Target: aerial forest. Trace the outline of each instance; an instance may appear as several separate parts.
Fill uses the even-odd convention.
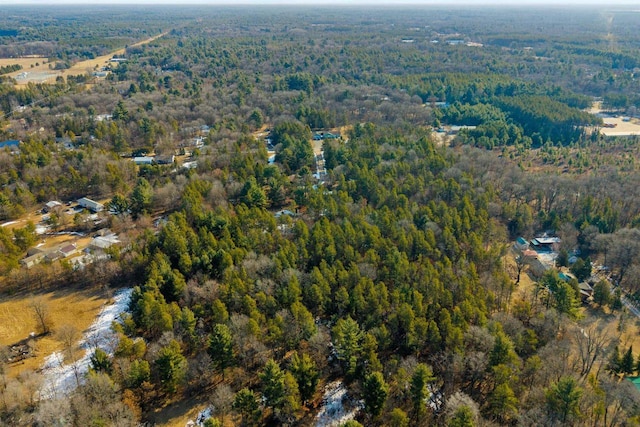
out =
[[[180,425],[188,408],[209,408],[197,426],[640,426],[640,392],[629,379],[640,371],[636,301],[640,301],[640,143],[637,135],[602,135],[609,116],[634,124],[640,116],[640,23],[637,12],[602,9],[449,8],[442,6],[367,8],[348,7],[96,6],[27,8],[0,6],[0,97],[0,173],[0,301],[26,297],[37,317],[33,294],[89,289],[111,296],[125,288],[131,292],[127,307],[109,327],[116,338],[110,351],[90,350],[89,368],[64,395],[42,398],[37,371],[17,371],[9,356],[11,344],[0,335],[0,424],[20,426],[103,426]],[[25,262],[40,242],[66,235],[96,238],[106,228],[120,239],[89,264],[50,259],[33,266]],[[11,58],[37,56],[47,60],[53,73],[123,48],[125,52],[92,74],[61,75],[48,82],[20,82],[36,73],[27,65],[11,66]],[[514,241],[552,236],[559,245],[553,267],[537,275],[526,259],[532,250],[516,251]],[[321,415],[327,405],[327,390],[337,382],[347,393],[341,404],[352,409],[352,416],[325,423]],[[73,358],[71,332],[40,317],[41,334],[55,337]],[[62,211],[84,196],[105,203],[102,211]],[[580,285],[595,277],[591,298],[584,300]],[[44,216],[37,212],[53,199],[62,203]]]

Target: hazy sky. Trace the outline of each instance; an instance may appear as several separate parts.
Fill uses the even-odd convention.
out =
[[[0,3],[5,4],[23,5],[38,4],[143,4],[151,5],[156,4],[222,4],[226,5],[243,4],[268,5],[277,4],[314,5],[340,4],[345,5],[398,5],[402,4],[421,5],[483,5],[487,4],[504,5],[550,5],[559,6],[600,5],[608,8],[615,5],[635,6],[639,4],[639,0],[614,0],[610,1],[596,0],[399,0],[395,1],[387,0],[102,0],[97,3],[89,0],[4,0]]]

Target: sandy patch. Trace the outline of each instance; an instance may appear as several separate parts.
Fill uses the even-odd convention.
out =
[[[640,121],[637,119],[626,120],[620,117],[613,117],[609,118],[603,118],[604,124],[611,124],[616,126],[612,128],[606,128],[604,127],[600,129],[600,133],[606,136],[621,136],[640,135]]]

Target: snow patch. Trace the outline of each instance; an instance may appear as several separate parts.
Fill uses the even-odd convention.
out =
[[[337,427],[349,420],[354,419],[358,412],[364,407],[364,403],[360,400],[356,400],[349,396],[346,388],[342,381],[335,381],[325,386],[324,391],[322,408],[316,417],[316,427]]]
[[[18,221],[11,221],[1,224],[0,225],[1,227],[5,227],[10,225],[18,223]]]
[[[185,427],[202,427],[207,419],[211,418],[213,414],[213,408],[211,407],[207,407],[199,413],[196,419],[196,421],[190,420],[186,423]]]
[[[44,377],[43,386],[40,391],[40,399],[50,399],[66,395],[73,391],[82,380],[89,369],[91,356],[97,347],[103,350],[108,354],[112,355],[117,345],[117,336],[111,329],[111,324],[128,308],[133,288],[119,290],[113,297],[114,303],[104,307],[96,319],[87,330],[79,344],[85,354],[73,364],[64,364],[64,355],[60,352],[54,353],[47,357],[41,369],[41,373]]]

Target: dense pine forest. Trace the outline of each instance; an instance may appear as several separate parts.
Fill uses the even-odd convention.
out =
[[[42,398],[37,372],[19,369],[10,356],[11,343],[0,336],[0,423],[8,425],[69,426],[185,425],[174,419],[190,407],[210,408],[198,425],[493,426],[624,426],[640,424],[640,393],[627,378],[640,370],[640,359],[631,346],[639,330],[633,304],[640,299],[640,150],[638,136],[604,136],[607,116],[637,121],[640,104],[639,12],[608,9],[272,7],[45,7],[30,9],[3,6],[0,16],[0,123],[0,218],[0,298],[30,297],[49,290],[90,289],[109,294],[132,288],[128,310],[111,326],[117,338],[111,351],[93,350],[89,370],[66,395]],[[36,229],[47,226],[47,238],[66,233],[96,237],[107,227],[120,241],[90,263],[75,264],[65,259],[26,264],[43,237]],[[11,58],[38,55],[60,70],[125,47],[125,53],[92,74],[60,76],[46,83],[20,81],[35,72],[11,64]],[[538,274],[514,241],[557,237],[555,266]],[[328,389],[338,382],[353,415],[333,424],[319,422]],[[67,328],[46,322],[42,305],[30,303],[41,325],[38,336],[56,336],[71,360],[75,344]],[[71,216],[61,210],[84,197],[102,201],[105,209],[93,214],[79,208]],[[31,215],[54,199],[61,203],[36,224]],[[583,300],[582,283],[593,282],[591,298]]]

